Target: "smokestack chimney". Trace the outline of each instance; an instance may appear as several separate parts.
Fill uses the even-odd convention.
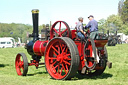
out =
[[[37,9],[33,9],[32,12],[33,25],[33,32],[31,37],[33,37],[33,41],[39,40],[38,35],[39,37],[38,30],[38,20],[39,10]]]

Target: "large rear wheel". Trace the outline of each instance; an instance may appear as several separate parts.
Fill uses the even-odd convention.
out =
[[[104,56],[102,56],[102,58],[104,65],[102,68],[102,69],[93,70],[89,71],[86,71],[86,75],[89,76],[96,76],[101,75],[104,71],[106,67],[106,65],[108,58],[107,50],[105,46],[104,47],[103,51],[104,49]]]
[[[85,44],[84,51],[84,57],[86,61],[85,60],[85,65],[89,70],[93,70],[95,68],[96,64],[96,49],[95,44],[93,39],[88,39]]]
[[[67,79],[71,79],[76,73],[77,72],[80,60],[79,59],[79,55],[77,47],[73,41],[69,38],[65,37],[58,37],[60,38],[55,38],[50,41],[47,46],[45,53],[45,63],[46,69],[51,77],[55,79],[63,80]]]

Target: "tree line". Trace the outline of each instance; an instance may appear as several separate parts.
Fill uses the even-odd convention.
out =
[[[30,33],[32,33],[33,29],[33,26],[28,24],[24,24],[10,23],[12,24],[4,23],[0,23],[0,37],[12,37],[17,41],[19,36],[19,38],[20,38],[22,42],[26,42],[28,38],[27,38]],[[41,30],[44,26],[45,27],[44,23],[43,25],[40,25],[39,28],[39,32],[41,32]]]

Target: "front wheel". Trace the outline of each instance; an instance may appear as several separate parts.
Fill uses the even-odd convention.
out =
[[[15,64],[16,71],[19,76],[26,76],[26,75],[28,71],[28,61],[26,55],[23,53],[18,53],[16,57]]]

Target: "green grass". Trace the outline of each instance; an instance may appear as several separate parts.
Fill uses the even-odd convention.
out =
[[[28,72],[27,76],[23,77],[24,76],[18,76],[15,69],[15,58],[17,54],[17,53],[21,52],[26,54],[29,61],[30,62],[31,57],[24,48],[12,48],[0,49],[0,85],[128,85],[128,44],[124,44],[115,46],[109,47],[107,47],[108,54],[110,62],[111,60],[113,64],[113,65],[112,69],[108,69],[108,66],[105,71],[102,75],[95,77],[90,78],[86,76],[81,76],[78,74],[71,80],[64,80],[66,81],[59,80],[55,80],[50,77],[48,73],[46,73],[45,68],[44,66],[40,66],[40,68],[38,69],[35,68],[35,66],[29,66]],[[43,57],[42,60],[41,62],[43,62]]]

